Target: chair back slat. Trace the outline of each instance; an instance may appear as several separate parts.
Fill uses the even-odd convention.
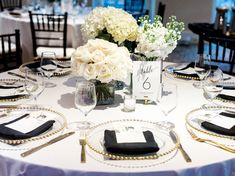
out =
[[[36,51],[39,46],[49,46],[51,45],[59,47],[63,47],[64,52],[64,56],[66,56],[67,34],[67,11],[66,13],[62,15],[49,14],[31,13],[33,12],[29,11],[31,31],[32,35],[33,45],[33,51],[35,58],[37,55],[37,51]],[[51,40],[55,41],[58,40],[57,44],[55,44],[56,42],[52,43],[54,44],[49,44],[52,42],[46,42],[46,40],[50,41]]]
[[[10,9],[8,10],[12,9],[17,8],[22,8],[22,0],[0,0],[0,10],[3,11],[5,9]]]
[[[15,30],[15,33],[7,34],[0,35],[0,43],[1,47],[0,58],[0,65],[4,66],[3,67],[1,70],[1,71],[5,71],[11,69],[18,68],[22,63],[22,59],[21,55],[22,55],[20,43],[20,34],[19,30]]]
[[[216,63],[217,62],[218,62],[230,65],[229,66],[229,70],[222,70],[225,72],[229,74],[235,74],[234,66],[235,62],[234,63],[235,53],[235,39],[222,37],[216,37],[218,36],[213,37],[209,37],[205,35],[204,36],[200,35],[199,38],[198,53],[201,54],[206,53],[206,52],[211,55],[211,61]],[[207,48],[208,48],[208,50],[204,50]]]

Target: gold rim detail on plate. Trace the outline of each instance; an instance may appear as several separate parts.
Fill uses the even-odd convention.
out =
[[[195,80],[199,81],[201,79],[189,76],[179,75],[175,73],[169,72],[171,71],[167,71],[167,68],[170,66],[166,66],[168,67],[165,67],[164,71],[166,74],[170,74],[168,75],[175,77],[173,78],[178,78],[182,80]]]
[[[219,97],[216,97],[216,99],[225,103],[230,103],[235,104],[235,101],[229,100],[224,99]]]
[[[23,99],[27,99],[31,96],[28,95],[24,95],[26,96],[21,96],[17,98],[12,98],[8,99],[10,98],[6,99],[1,99],[0,102],[13,102]],[[17,82],[18,81],[24,83],[24,80],[20,79],[0,79],[0,82],[13,82],[13,81]],[[9,96],[11,96],[10,94]],[[14,96],[13,94],[12,96]]]
[[[72,72],[71,69],[67,68],[64,68],[65,69],[69,69],[63,72],[55,73],[54,72],[53,76],[64,76],[70,74]],[[35,63],[35,61],[30,61],[32,62],[29,62],[22,64],[19,68],[20,71],[24,73],[25,73],[25,66],[26,68],[28,64]],[[64,61],[60,61],[58,62],[62,62]],[[59,69],[63,69],[63,68],[59,68]],[[37,60],[36,62],[38,62]]]
[[[176,143],[175,146],[170,149],[169,150],[162,153],[152,154],[145,156],[129,156],[122,154],[124,155],[118,154],[113,154],[96,149],[90,142],[89,144],[89,140],[87,140],[88,137],[92,131],[93,130],[104,125],[113,123],[118,122],[139,122],[148,123],[153,125],[157,125],[154,122],[141,120],[139,119],[124,119],[120,120],[116,120],[104,122],[100,124],[96,125],[89,129],[88,133],[86,135],[86,141],[89,148],[93,151],[99,154],[114,160],[142,160],[157,159],[160,157],[164,156],[171,153],[175,150],[177,150],[179,146],[179,142]]]
[[[62,118],[63,122],[59,128],[51,132],[50,131],[46,134],[42,134],[38,136],[33,137],[25,139],[13,139],[15,140],[7,139],[1,139],[0,137],[0,142],[2,142],[8,144],[14,145],[21,144],[28,142],[36,141],[39,140],[44,139],[51,136],[56,134],[61,131],[66,127],[67,127],[67,121],[65,116],[61,113],[54,110],[48,108],[38,107],[13,107],[13,108],[9,106],[10,107],[7,107],[3,108],[10,111],[19,110],[39,110],[51,112],[56,114]]]
[[[203,108],[197,108],[187,113],[185,118],[186,120],[186,125],[188,125],[192,128],[197,131],[205,134],[211,136],[221,138],[234,140],[235,138],[234,136],[230,136],[222,135],[208,131],[205,128],[205,130],[197,128],[191,124],[189,119],[191,114],[197,112],[195,111],[199,111],[205,109],[211,110],[216,109],[233,110],[235,110],[235,108],[222,106],[209,106],[211,107]]]

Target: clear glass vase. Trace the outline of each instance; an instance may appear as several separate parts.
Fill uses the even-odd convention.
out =
[[[115,87],[115,81],[113,81],[109,83],[101,83],[100,81],[96,80],[93,82],[95,83],[97,99],[97,105],[109,105],[114,103]]]

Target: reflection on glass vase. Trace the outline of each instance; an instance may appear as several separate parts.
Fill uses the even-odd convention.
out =
[[[114,81],[107,83],[101,83],[100,81],[96,80],[94,82],[96,89],[97,101],[97,105],[109,105],[114,103],[115,87],[115,81]]]

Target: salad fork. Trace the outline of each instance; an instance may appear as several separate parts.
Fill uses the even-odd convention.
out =
[[[201,138],[196,135],[192,130],[187,128],[187,129],[189,133],[193,139],[199,142],[204,142],[206,143],[222,149],[229,152],[235,153],[235,149],[230,148],[225,145],[222,144],[212,140],[208,139]]]

